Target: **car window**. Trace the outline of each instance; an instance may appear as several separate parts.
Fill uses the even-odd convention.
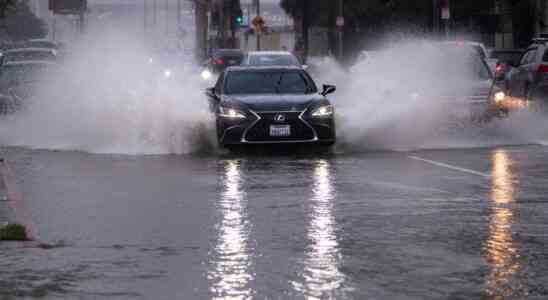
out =
[[[536,49],[530,49],[524,54],[520,62],[520,65],[524,65],[529,64],[533,62],[535,57],[536,57]]]
[[[543,60],[544,62],[548,62],[548,50],[545,50],[544,57],[543,55]]]
[[[216,94],[221,94],[222,92],[222,88],[224,77],[224,73],[222,73],[219,77],[217,81],[215,86],[215,90]]]
[[[530,52],[528,51],[526,52],[525,52],[521,58],[519,65],[522,65],[526,64]]]
[[[280,70],[272,71],[232,71],[226,75],[226,79],[224,84],[225,90],[225,94],[305,94],[310,92],[314,92],[314,87],[310,84],[302,72],[290,70],[292,71]]]
[[[474,46],[473,47],[474,51],[482,58],[485,58],[485,53],[482,47],[478,45]]]

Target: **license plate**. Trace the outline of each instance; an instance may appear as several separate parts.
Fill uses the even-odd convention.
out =
[[[290,125],[271,125],[270,128],[270,136],[275,137],[287,137],[291,135],[291,130]]]
[[[233,65],[237,64],[237,61],[236,60],[230,60],[227,62],[231,65]]]

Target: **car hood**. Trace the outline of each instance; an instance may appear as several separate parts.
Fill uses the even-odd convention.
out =
[[[327,102],[329,101],[319,94],[293,95],[265,94],[263,95],[224,95],[221,100],[222,102],[239,106],[243,106],[254,111],[302,111],[314,103]]]

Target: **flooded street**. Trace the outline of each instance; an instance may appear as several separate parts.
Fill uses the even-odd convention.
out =
[[[29,211],[37,239],[48,246],[39,247],[0,243],[0,298],[93,299],[288,299],[546,299],[548,295],[548,223],[547,174],[548,148],[539,146],[508,147],[410,152],[386,152],[285,155],[228,154],[150,156],[105,155],[3,147],[2,153],[13,170]]]

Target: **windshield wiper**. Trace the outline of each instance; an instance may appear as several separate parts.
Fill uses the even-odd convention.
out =
[[[280,88],[282,79],[285,74],[285,72],[282,72],[280,75],[280,76],[277,82],[276,89],[276,93],[279,94],[280,94]]]

